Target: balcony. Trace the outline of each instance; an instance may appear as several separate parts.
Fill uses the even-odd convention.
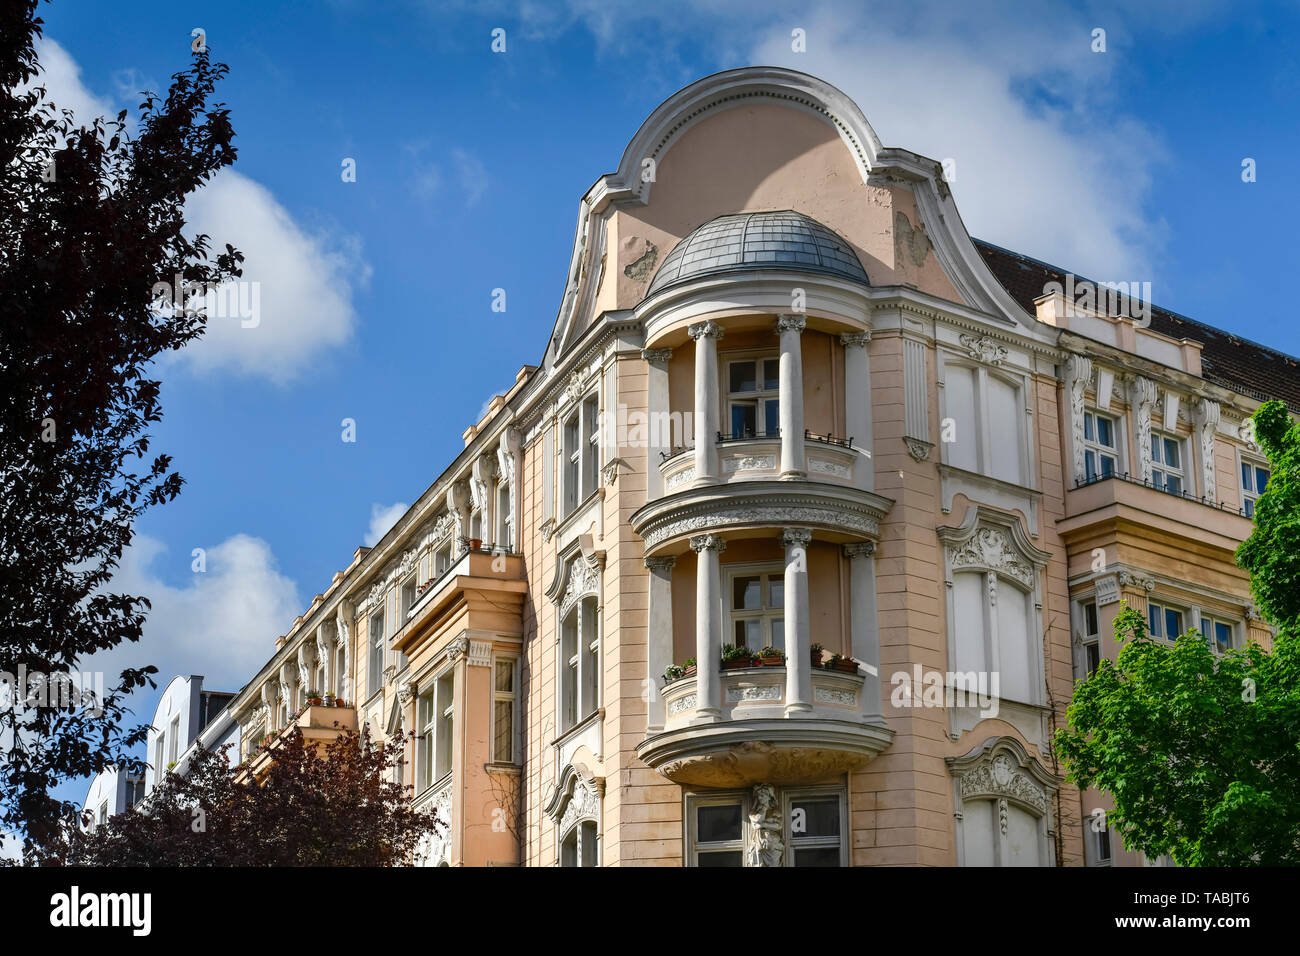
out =
[[[1079,483],[1065,494],[1065,517],[1057,525],[1062,537],[1099,525],[1127,526],[1161,530],[1180,537],[1206,541],[1231,551],[1251,534],[1252,522],[1237,509],[1224,503],[1169,493],[1128,475],[1111,475]]]
[[[447,622],[467,611],[484,629],[516,634],[520,629],[519,617],[527,590],[522,555],[512,553],[473,550],[461,553],[448,569],[424,585],[407,611],[404,622],[393,635],[390,647],[409,656],[414,655],[421,644]]]
[[[729,437],[719,434],[715,442],[720,476],[710,484],[722,484],[758,480],[775,480],[780,478],[781,440],[778,436],[757,436]],[[853,446],[852,440],[818,435],[806,431],[804,436],[806,471],[811,478],[853,487],[859,476],[856,470],[870,467],[869,455]],[[695,449],[681,450],[661,462],[659,466],[665,495],[693,485],[697,476]]]
[[[294,728],[300,731],[306,748],[313,749],[326,745],[344,732],[356,732],[358,728],[357,712],[355,707],[309,706],[305,707],[289,725],[272,736],[270,740],[255,749],[246,762],[244,774],[254,779],[261,778],[269,768],[276,752]]]
[[[809,711],[787,715],[787,666],[761,666],[721,671],[720,716],[701,714],[697,710],[701,696],[700,675],[675,680],[662,690],[667,713],[663,731],[646,738],[637,749],[639,759],[678,784],[706,787],[739,787],[761,782],[780,784],[809,783],[859,769],[890,744],[893,735],[879,714],[863,714],[865,675],[813,668],[811,673],[812,705]]]

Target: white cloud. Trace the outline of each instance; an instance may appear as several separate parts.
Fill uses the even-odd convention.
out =
[[[403,502],[397,502],[391,505],[372,504],[370,523],[363,543],[369,547],[374,546],[396,523],[409,508],[410,504]]]
[[[490,178],[483,163],[475,156],[461,148],[454,148],[452,153],[466,206],[474,206],[490,186]]]
[[[244,308],[230,317],[210,311],[205,335],[179,352],[168,353],[162,361],[202,374],[225,372],[260,377],[279,383],[290,381],[351,338],[357,319],[352,297],[369,282],[371,270],[361,254],[359,237],[304,230],[268,188],[227,167],[187,200],[186,217],[189,234],[207,233],[214,253],[230,243],[244,254],[243,274],[235,289]],[[49,98],[85,123],[96,115],[114,116],[124,106],[134,112],[139,97],[129,89],[142,81],[134,69],[119,70],[111,76],[120,101],[96,96],[84,84],[78,64],[58,42],[43,37],[36,46],[42,70],[38,83],[45,85]]]
[[[304,608],[294,581],[280,573],[270,546],[263,540],[239,533],[204,551],[204,572],[193,572],[195,557],[191,554],[169,555],[162,541],[138,533],[112,582],[111,591],[147,597],[151,603],[140,643],[122,645],[82,661],[82,671],[104,670],[106,685],[124,668],[153,664],[160,670],[156,678],[162,687],[175,675],[203,674],[205,689],[236,691],[275,653],[274,643]],[[166,583],[155,568],[162,557],[183,563],[193,579],[179,587]],[[146,720],[150,714],[136,714]]]
[[[204,374],[225,369],[282,382],[290,380],[319,360],[325,352],[350,340],[355,324],[354,291],[368,282],[371,270],[361,257],[356,239],[304,232],[268,189],[234,170],[224,169],[186,202],[187,223],[191,231],[210,235],[215,250],[228,242],[244,254],[243,275],[236,284],[242,305],[253,306],[233,315],[214,315],[210,309],[206,332],[201,339],[175,354],[176,360]]]

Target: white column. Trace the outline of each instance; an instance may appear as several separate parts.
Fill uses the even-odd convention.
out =
[[[786,528],[782,537],[785,551],[784,593],[785,609],[784,627],[786,640],[786,715],[812,711],[811,674],[811,648],[807,550],[812,538],[811,530],[800,528]]]
[[[862,714],[868,717],[883,717],[881,702],[881,667],[877,609],[877,598],[874,567],[875,542],[857,542],[844,544],[843,552],[850,561],[850,625],[852,656],[861,664],[866,677],[862,693]]]
[[[721,714],[720,660],[722,639],[722,597],[721,592],[720,553],[726,549],[726,543],[718,535],[706,534],[690,538],[690,545],[697,555],[696,624],[697,691],[696,716],[710,721],[719,719]]]
[[[647,502],[656,500],[663,495],[663,480],[660,468],[662,461],[661,452],[671,452],[674,437],[671,433],[669,410],[670,399],[669,390],[668,363],[671,357],[672,349],[642,349],[641,356],[647,363],[647,403],[646,498]]]
[[[467,543],[470,531],[471,496],[468,483],[463,480],[457,480],[449,487],[447,493],[447,505],[449,512],[455,516],[457,541],[456,555],[462,554],[468,547]]]
[[[696,482],[712,483],[717,481],[716,435],[719,430],[719,400],[717,342],[723,335],[723,329],[711,320],[689,326],[688,332],[695,341],[695,354],[694,425]]]
[[[327,635],[327,624],[323,623],[317,627],[315,638],[317,661],[323,665],[323,673],[322,682],[317,688],[323,695],[331,691],[333,684],[334,656],[332,643]]]
[[[781,479],[797,479],[806,477],[802,372],[801,336],[807,322],[801,314],[780,315],[776,325],[780,341],[779,376],[779,421],[781,432],[780,475]]]
[[[871,335],[870,331],[840,334],[840,341],[845,349],[846,415],[846,438],[851,438],[854,448],[863,455],[854,464],[854,487],[865,490],[874,490],[873,436],[869,358],[867,348]]]
[[[647,736],[662,731],[666,717],[664,700],[660,692],[660,677],[673,662],[672,571],[677,558],[670,556],[644,558],[645,566],[650,572],[647,615],[648,671],[650,693],[647,706]]]

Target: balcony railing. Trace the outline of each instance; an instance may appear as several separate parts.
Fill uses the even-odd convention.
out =
[[[1233,508],[1229,503],[1221,501],[1217,502],[1207,496],[1196,496],[1187,492],[1173,492],[1151,480],[1147,480],[1125,473],[1111,473],[1076,480],[1073,485],[1076,490],[1113,480],[1149,489],[1184,500],[1199,503],[1218,510],[1247,517],[1244,506]]]

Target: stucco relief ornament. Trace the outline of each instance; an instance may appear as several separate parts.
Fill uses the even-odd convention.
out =
[[[904,441],[910,455],[917,461],[923,461],[927,460],[934,446],[933,443],[912,437],[905,437]]]
[[[781,867],[784,852],[783,827],[775,791],[771,784],[758,784],[753,789],[751,798],[750,827],[750,837],[746,852],[745,865],[752,867]]]
[[[581,819],[597,820],[599,816],[599,796],[580,782],[574,782],[572,795],[568,801],[560,821],[559,829],[562,834],[566,832]]]
[[[967,567],[983,567],[1011,577],[1028,587],[1032,586],[1034,579],[1034,568],[1018,554],[1005,531],[995,528],[981,528],[964,544],[951,552],[951,563],[954,570]]]
[[[455,663],[468,654],[470,642],[467,637],[460,637],[449,645],[447,653],[449,662]]]
[[[1008,350],[987,337],[977,337],[965,334],[961,334],[958,341],[973,359],[992,366],[999,366],[1008,358]]]
[[[1121,586],[1127,586],[1139,588],[1149,592],[1154,590],[1155,582],[1153,578],[1139,575],[1126,569],[1120,569],[1118,573],[1119,582]]]
[[[1090,383],[1092,375],[1092,363],[1089,358],[1072,353],[1068,359],[1066,369],[1066,379],[1069,390],[1072,458],[1074,479],[1081,482],[1085,475],[1084,418],[1086,389]]]
[[[990,760],[962,774],[960,778],[960,791],[963,799],[978,797],[993,797],[1014,799],[1044,813],[1048,808],[1048,796],[1046,790],[1031,779],[1027,773],[1019,767],[1009,754],[999,753]]]
[[[1142,376],[1135,376],[1131,386],[1131,402],[1135,415],[1140,472],[1139,476],[1143,482],[1150,482],[1152,477],[1152,450],[1151,437],[1152,427],[1151,414],[1157,398],[1157,387],[1155,382]]]

